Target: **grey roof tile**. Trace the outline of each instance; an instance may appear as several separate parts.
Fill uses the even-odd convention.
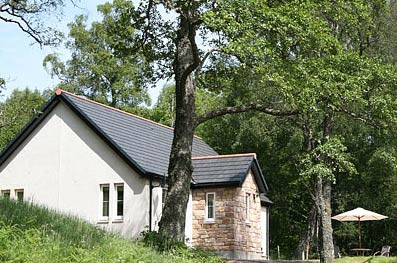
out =
[[[222,183],[229,183],[233,182],[237,183],[241,183],[244,179],[254,160],[254,156],[250,154],[243,155],[217,156],[206,158],[193,158],[193,164],[194,170],[193,175],[194,183],[199,184]]]
[[[163,175],[167,173],[169,158],[173,137],[173,129],[125,112],[102,105],[78,96],[62,92],[62,96],[66,97],[68,101],[87,117],[91,121],[116,144],[124,152],[141,167],[147,172],[153,173],[159,175]],[[201,139],[194,137],[193,144],[193,156],[198,156],[219,155]]]

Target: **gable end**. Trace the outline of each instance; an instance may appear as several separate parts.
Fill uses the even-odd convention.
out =
[[[12,154],[28,137],[42,122],[52,111],[61,101],[70,109],[85,123],[113,150],[132,168],[139,174],[143,176],[151,176],[160,178],[162,176],[156,174],[148,173],[133,160],[105,134],[100,130],[98,126],[94,123],[75,105],[65,96],[61,92],[60,94],[56,93],[42,109],[40,114],[39,114],[29,121],[27,125],[15,137],[6,147],[0,154],[0,168]]]

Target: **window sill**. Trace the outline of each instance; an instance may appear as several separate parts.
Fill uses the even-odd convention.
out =
[[[112,220],[112,223],[123,223],[124,221],[124,219],[116,219]]]
[[[109,220],[100,220],[96,222],[98,223],[96,224],[109,224]]]
[[[246,226],[251,227],[251,222],[249,221],[244,222],[246,223]]]
[[[206,220],[205,219],[204,224],[215,224],[215,220]]]

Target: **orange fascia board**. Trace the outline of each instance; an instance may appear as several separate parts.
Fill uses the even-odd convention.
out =
[[[208,156],[192,157],[192,160],[196,160],[211,159],[227,158],[236,157],[253,156],[255,160],[256,159],[257,159],[256,153],[241,153],[243,154],[238,154],[222,155]]]

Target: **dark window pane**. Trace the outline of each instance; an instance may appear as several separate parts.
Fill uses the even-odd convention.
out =
[[[109,186],[103,186],[102,189],[102,216],[104,217],[108,217],[109,215]]]
[[[214,201],[215,197],[214,194],[207,194],[207,198],[206,202],[207,201],[206,205],[207,209],[207,218],[210,219],[214,219],[215,215],[214,217],[215,210],[214,205]]]
[[[118,186],[117,189],[117,200],[123,200],[123,186]]]
[[[22,191],[18,191],[17,194],[17,200],[19,201],[23,201],[24,192]]]
[[[103,211],[102,216],[106,217],[109,216],[109,202],[105,202],[104,200],[103,205]]]
[[[102,192],[103,190],[103,199],[104,203],[106,200],[108,203],[109,199],[109,187],[103,187]]]
[[[117,216],[123,216],[123,213],[124,189],[123,185],[120,185],[116,187],[117,191]]]
[[[213,194],[209,194],[211,195],[208,195],[208,206],[213,206],[213,201],[214,197]]]
[[[121,201],[122,202],[118,202],[117,205],[117,216],[123,216],[123,202]]]
[[[213,207],[208,207],[208,218],[214,218],[213,213]]]

